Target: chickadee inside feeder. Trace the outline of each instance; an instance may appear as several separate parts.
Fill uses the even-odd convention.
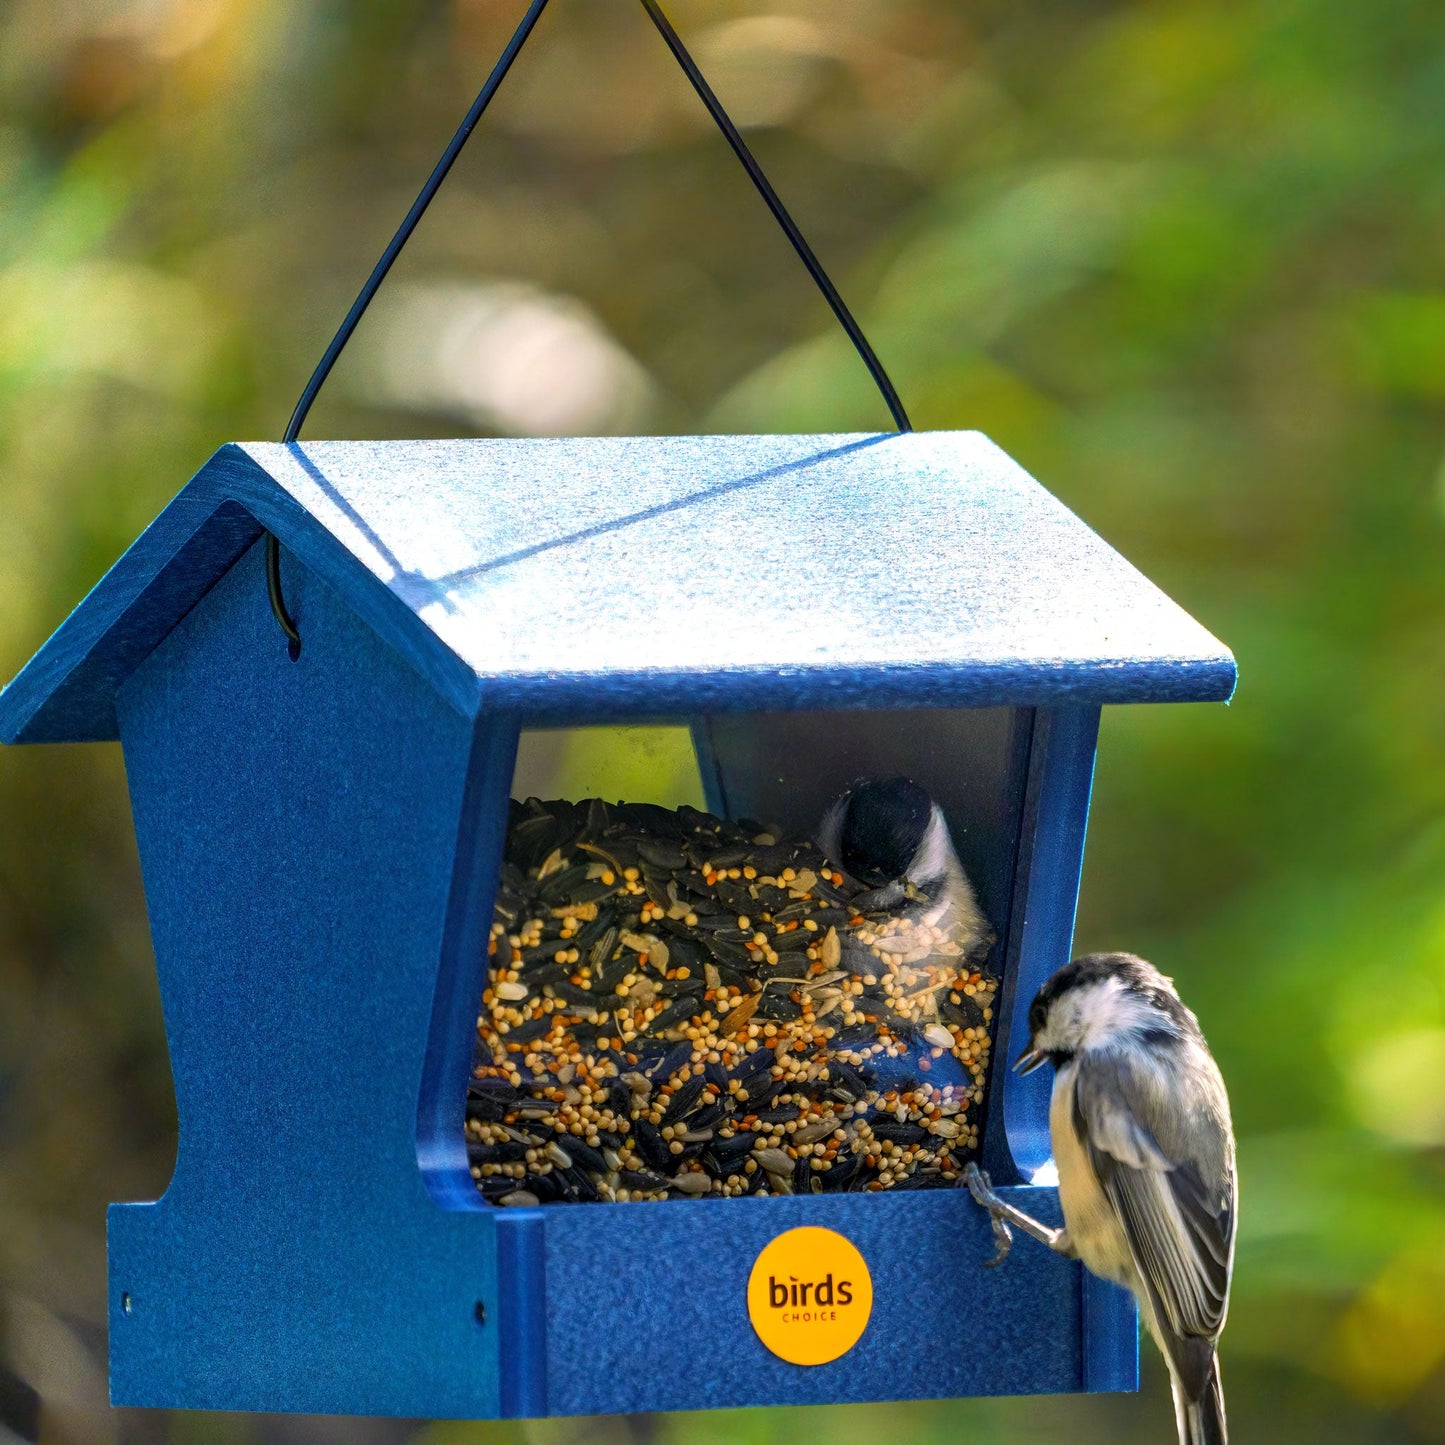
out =
[[[859,781],[830,805],[818,828],[817,844],[828,857],[873,891],[855,898],[852,905],[860,911],[887,911],[943,928],[959,928],[966,936],[982,941],[991,934],[955,850],[943,812],[923,787],[906,777],[888,779]]]
[[[966,1166],[964,1181],[992,1218],[1001,1263],[1015,1226],[1095,1273],[1130,1288],[1170,1370],[1180,1445],[1227,1445],[1227,1426],[1216,1349],[1225,1320],[1233,1264],[1237,1209],[1235,1146],[1225,1085],[1194,1015],[1181,1002],[1170,981],[1149,963],[1129,953],[1091,954],[1067,964],[1041,987],[1029,1010],[1030,1042],[1013,1067],[1025,1074],[1047,1062],[1054,1067],[1050,1127],[1064,1227],[1055,1230],[1003,1201],[976,1163]]]

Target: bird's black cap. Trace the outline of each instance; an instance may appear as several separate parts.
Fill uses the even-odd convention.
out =
[[[1180,1000],[1168,980],[1150,963],[1134,954],[1113,952],[1084,955],[1068,963],[1049,978],[1039,990],[1030,1008],[1029,1025],[1032,1032],[1037,1032],[1043,1025],[1051,1006],[1057,999],[1073,990],[1110,979],[1117,979],[1127,989],[1145,998],[1179,1026],[1198,1028],[1193,1016]]]
[[[927,833],[932,813],[932,800],[926,790],[908,778],[900,777],[883,780],[869,780],[855,785],[846,796],[839,837],[842,866],[857,879],[876,887],[905,877]]]

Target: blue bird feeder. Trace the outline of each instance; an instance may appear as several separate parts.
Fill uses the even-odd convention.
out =
[[[838,787],[860,773],[915,776],[940,801],[998,939],[997,1058],[1017,1053],[1032,992],[1069,954],[1101,705],[1228,698],[1236,672],[1228,651],[979,433],[232,445],[217,451],[0,697],[0,737],[11,743],[121,739],[139,843],[181,1128],[173,1181],[158,1202],[112,1205],[109,1217],[111,1396],[118,1405],[464,1418],[1135,1388],[1136,1318],[1128,1295],[1039,1248],[989,1271],[990,1225],[964,1189],[495,1210],[482,1202],[467,1168],[463,1110],[517,744],[522,729],[663,718],[690,724],[712,809],[807,831]],[[823,1226],[850,1241],[872,1272],[872,1312],[860,1343],[825,1365],[793,1365],[765,1349],[747,1314],[748,1273],[766,1245],[797,1226]],[[1048,1079],[996,1069],[984,1124],[983,1164],[1029,1214],[1057,1219],[1047,1128]],[[304,641],[293,661],[267,604],[265,533],[280,539],[285,595]]]

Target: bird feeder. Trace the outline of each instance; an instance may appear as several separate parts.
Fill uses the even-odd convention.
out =
[[[713,812],[807,830],[837,788],[861,774],[909,774],[939,800],[998,939],[997,1058],[1018,1052],[1033,991],[1069,954],[1101,705],[1228,698],[1236,675],[1231,654],[979,433],[229,445],[214,454],[0,697],[0,736],[10,742],[121,740],[137,832],[180,1122],[174,1177],[158,1202],[112,1205],[108,1221],[111,1394],[116,1405],[450,1417],[531,1416],[1134,1388],[1137,1322],[1130,1297],[1049,1251],[1021,1249],[994,1271],[989,1221],[964,1189],[497,1209],[483,1202],[468,1171],[462,1117],[518,737],[526,729],[645,720],[688,723]],[[797,1364],[772,1352],[749,1316],[748,1279],[759,1256],[792,1230],[841,1235],[872,1276],[872,1306],[858,1342],[823,1364]],[[1030,1215],[1058,1219],[1049,1161],[1046,1075],[1017,1078],[994,1069],[982,1163]],[[267,605],[266,533],[280,540],[284,590],[304,644],[293,659]]]

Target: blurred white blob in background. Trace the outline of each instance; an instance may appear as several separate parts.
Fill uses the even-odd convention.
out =
[[[352,390],[370,404],[458,418],[476,427],[511,435],[575,435],[623,433],[641,429],[653,403],[654,389],[647,371],[611,337],[598,318],[582,302],[515,281],[467,282],[420,282],[382,292],[358,342],[358,375]]]

